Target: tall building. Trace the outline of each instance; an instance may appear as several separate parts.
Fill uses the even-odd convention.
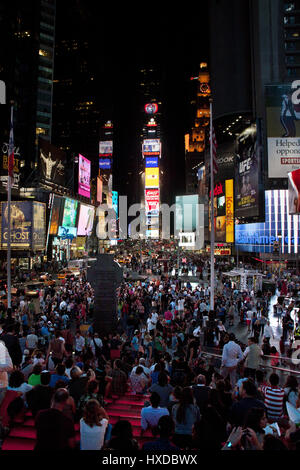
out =
[[[209,124],[210,110],[209,99],[211,94],[210,89],[210,78],[206,63],[201,63],[199,75],[190,79],[197,79],[196,106],[196,115],[194,125],[189,133],[185,135],[185,166],[186,188],[186,194],[196,194],[198,191],[198,171],[205,161],[204,155],[207,132],[209,132]]]
[[[52,112],[53,77],[56,6],[56,0],[30,0],[26,2],[19,0],[14,0],[9,2],[2,2],[0,6],[0,29],[1,43],[6,46],[1,48],[0,55],[0,79],[5,81],[7,89],[7,104],[10,100],[14,100],[14,124],[15,144],[18,148],[20,160],[22,167],[23,184],[32,183],[34,174],[38,164],[38,137],[40,136],[51,142]],[[4,118],[6,133],[2,135],[2,139],[7,139],[9,129],[5,116]],[[8,115],[8,111],[3,107],[0,112]]]

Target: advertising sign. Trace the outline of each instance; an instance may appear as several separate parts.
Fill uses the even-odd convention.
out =
[[[158,167],[158,157],[146,157],[145,160],[145,167],[148,168],[153,168]]]
[[[88,198],[90,198],[90,188],[91,166],[91,162],[79,153],[78,174],[78,194],[84,196]]]
[[[289,214],[300,214],[300,169],[298,169],[288,174],[288,187],[289,207]]]
[[[116,191],[112,191],[112,207],[115,211],[116,215],[117,218],[118,216],[118,192]]]
[[[65,199],[64,212],[63,217],[62,226],[67,227],[75,227],[76,225],[76,217],[77,213],[78,201],[72,199],[66,198]]]
[[[146,238],[158,239],[159,237],[159,229],[152,229],[154,230],[149,229],[147,230],[146,231]]]
[[[105,141],[100,141],[99,144],[99,156],[112,156],[113,152],[113,142],[112,140],[109,140]]]
[[[107,170],[111,169],[111,159],[107,158],[100,158],[99,161],[99,168],[103,170]]]
[[[236,139],[236,171],[235,176],[236,204],[235,213],[236,217],[256,217],[260,215],[259,192],[260,170],[260,150],[258,146],[257,139],[256,124],[253,124],[242,132]]]
[[[147,104],[146,104],[144,109],[145,109],[146,114],[151,114],[149,115],[155,114],[158,110],[158,105],[155,103],[149,103]]]
[[[58,236],[63,240],[71,239],[69,240],[71,240],[76,237],[77,233],[77,228],[73,227],[70,227],[60,226],[58,232]]]
[[[30,249],[32,245],[32,230],[33,208],[32,201],[17,202],[13,201],[11,205],[10,230],[11,228],[11,249]],[[7,248],[8,224],[8,211],[7,202],[1,202],[1,248]]]
[[[193,232],[189,232],[191,233],[185,232],[187,233],[179,233],[179,246],[186,247],[193,247],[195,244],[195,233]]]
[[[175,213],[176,221],[175,226],[177,231],[184,232],[192,232],[196,231],[198,224],[198,195],[188,195],[184,196],[176,196],[176,215]]]
[[[49,235],[57,235],[59,224],[60,226],[60,217],[63,199],[55,195],[54,195],[53,199],[53,203],[52,207],[50,224]]]
[[[230,180],[226,180],[225,183],[225,188],[226,210],[226,242],[231,243],[235,242],[234,241],[234,198],[233,185],[233,181],[232,179]]]
[[[0,180],[3,185],[3,186],[7,186],[8,176],[8,164],[9,144],[7,143],[3,143],[2,146],[2,165],[0,165]],[[19,147],[15,146],[14,149],[14,155],[13,174],[14,178],[13,185],[12,187],[17,189],[19,187],[20,177],[20,152]]]
[[[216,183],[214,190],[214,216],[215,238],[215,242],[223,242],[234,243],[234,200],[233,183],[233,179],[229,179],[231,180],[220,181]],[[210,219],[211,207],[209,202],[209,230],[211,230],[211,224]]]
[[[99,175],[97,178],[97,202],[102,203],[102,199],[103,185],[102,179]]]
[[[159,193],[159,189],[146,189],[145,192],[145,210],[146,214],[150,213],[154,215],[159,215],[159,198],[160,194]]]
[[[44,203],[33,201],[33,222],[32,243],[32,247],[34,251],[41,251],[45,249],[46,239],[46,207]]]
[[[143,155],[160,155],[160,139],[145,139],[143,142]]]
[[[159,168],[145,168],[145,188],[159,188]]]
[[[40,177],[41,181],[48,186],[58,185],[65,186],[65,166],[66,156],[64,152],[60,150],[56,147],[45,140],[40,138],[39,141],[39,149],[40,161],[39,159]]]
[[[289,199],[288,190],[269,190],[265,192],[265,222],[248,224],[236,224],[235,229],[236,244],[239,250],[250,252],[263,253],[273,253],[273,248],[274,242],[279,241],[279,253],[298,253],[300,241],[300,219],[299,215],[289,215]]]
[[[95,208],[92,206],[87,205],[80,203],[78,226],[77,234],[80,236],[90,236],[93,228],[94,218]]]
[[[265,89],[266,104],[267,136],[268,162],[268,174],[269,178],[287,178],[289,172],[300,168],[300,104],[293,97],[296,91],[291,84],[281,84],[279,85],[267,85]]]

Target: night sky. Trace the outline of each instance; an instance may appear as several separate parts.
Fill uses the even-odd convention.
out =
[[[170,201],[165,202],[171,202],[175,195],[185,192],[184,171],[184,135],[193,124],[193,111],[189,102],[196,97],[196,82],[191,82],[190,77],[198,74],[200,61],[208,60],[208,16],[206,4],[188,2],[185,10],[169,2],[153,2],[133,7],[130,2],[119,4],[113,3],[109,4],[87,0],[64,0],[57,3],[56,29],[57,39],[78,38],[90,37],[95,49],[95,60],[99,62],[101,68],[99,88],[104,104],[112,115],[116,132],[116,146],[118,153],[115,157],[121,159],[116,166],[114,180],[120,193],[124,193],[126,189],[122,187],[123,175],[129,170],[128,162],[135,159],[137,135],[136,121],[139,111],[136,106],[137,100],[137,71],[140,65],[153,64],[161,68],[163,79],[162,90],[164,109],[163,145],[165,149],[165,166],[168,171]]]

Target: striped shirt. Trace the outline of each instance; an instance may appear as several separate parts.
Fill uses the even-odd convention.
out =
[[[264,396],[264,402],[266,406],[267,410],[267,418],[275,421],[279,419],[283,414],[284,393],[284,389],[280,388],[274,388],[270,386],[263,386],[261,390]]]

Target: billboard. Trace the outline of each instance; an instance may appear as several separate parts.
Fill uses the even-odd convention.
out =
[[[65,240],[69,239],[71,240],[76,237],[77,233],[77,228],[73,227],[70,227],[60,226],[58,231],[58,235],[61,239]]]
[[[159,188],[159,168],[145,168],[145,188]]]
[[[99,175],[97,178],[97,202],[102,203],[102,198],[103,186],[103,182],[101,177]]]
[[[45,249],[46,239],[46,208],[44,203],[33,201],[33,221],[32,244],[32,249],[35,251],[41,251]]]
[[[100,141],[99,144],[99,156],[112,156],[113,152],[113,142],[112,140],[109,140],[105,141]]]
[[[300,219],[299,215],[289,215],[289,199],[288,190],[269,190],[265,192],[265,222],[248,224],[236,224],[235,229],[236,245],[239,250],[258,253],[273,253],[273,243],[279,240],[280,248],[280,253],[298,253],[300,241]]]
[[[93,228],[94,219],[95,207],[80,203],[79,217],[78,222],[78,227],[77,232],[78,236],[90,236]]]
[[[88,198],[90,198],[90,188],[91,166],[91,162],[79,153],[78,174],[78,194],[84,196]]]
[[[107,170],[111,169],[112,162],[111,159],[107,158],[100,158],[99,161],[99,168],[102,170]]]
[[[299,169],[292,172],[288,173],[288,187],[289,207],[289,214],[300,214],[300,169]]]
[[[145,192],[145,209],[146,215],[150,213],[153,215],[159,215],[159,198],[160,196],[159,189],[146,189]]]
[[[268,174],[269,178],[287,178],[289,172],[300,168],[300,147],[299,143],[300,133],[300,104],[297,104],[293,97],[295,90],[291,84],[281,84],[279,85],[267,85],[265,88],[266,112],[266,125],[268,158]]]
[[[145,157],[145,167],[148,168],[153,168],[158,167],[158,157],[154,157],[156,156],[152,157]]]
[[[40,178],[43,183],[48,186],[59,185],[64,187],[66,183],[65,172],[65,166],[66,156],[64,152],[60,150],[56,147],[45,140],[40,138],[39,141],[39,166]]]
[[[32,249],[35,251],[45,250],[46,234],[45,232],[46,228],[46,211],[45,204],[33,201],[13,201],[11,204],[10,231],[11,229],[11,249],[16,250]],[[1,202],[1,248],[7,249],[8,233],[8,211],[7,202]]]
[[[62,198],[55,195],[53,197],[53,202],[52,206],[50,222],[49,235],[57,235],[58,232],[58,228],[60,224],[61,217],[61,213],[63,198]]]
[[[149,155],[149,156],[156,155],[160,155],[160,139],[146,139],[144,140],[143,141],[142,152],[144,156]]]
[[[62,226],[67,227],[75,227],[76,225],[76,217],[77,213],[78,201],[72,199],[66,198],[65,199],[64,211],[63,215]]]
[[[115,211],[116,215],[117,218],[118,216],[118,192],[116,191],[112,191],[112,207]]]
[[[215,186],[214,191],[214,217],[215,239],[216,242],[223,242],[234,243],[234,188],[233,179],[222,181],[218,181]],[[210,218],[211,206],[209,201],[209,230],[211,230],[211,223]]]
[[[176,202],[175,225],[176,231],[185,232],[192,232],[196,231],[198,224],[198,195],[188,195],[184,196],[176,196]]]
[[[256,124],[253,124],[246,129],[236,138],[236,155],[235,188],[235,213],[236,217],[244,217],[242,218],[257,217],[260,215],[260,194],[259,190],[261,170],[260,157],[260,150],[257,139],[257,131]]]

